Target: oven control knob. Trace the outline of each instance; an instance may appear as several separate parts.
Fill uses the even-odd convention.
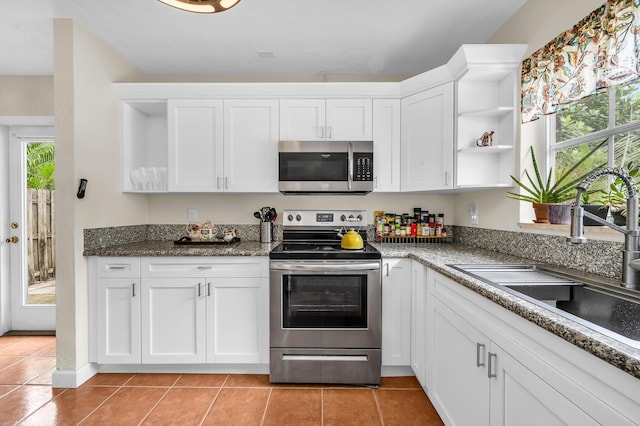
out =
[[[345,215],[344,214],[340,216],[342,217],[340,218],[342,222],[345,222],[347,219]]]
[[[292,220],[294,219],[292,214],[289,214],[287,217],[288,221],[290,222],[294,221]]]
[[[301,215],[299,214],[297,214],[296,217],[296,221],[300,222],[302,219]]]

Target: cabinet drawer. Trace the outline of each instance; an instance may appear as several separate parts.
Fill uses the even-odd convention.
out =
[[[187,278],[194,277],[264,277],[268,276],[268,258],[264,257],[195,257],[191,258],[183,257],[151,257],[142,259],[142,277],[164,278],[181,277]]]
[[[98,278],[136,278],[140,277],[140,259],[137,257],[99,257],[97,260],[97,274]]]

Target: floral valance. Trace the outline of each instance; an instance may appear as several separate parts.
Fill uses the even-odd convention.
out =
[[[640,76],[639,54],[640,50],[640,0],[610,0],[583,19],[570,30],[563,33],[522,62],[522,122],[536,120],[541,115],[554,113],[564,105],[598,92],[604,88],[633,80]]]

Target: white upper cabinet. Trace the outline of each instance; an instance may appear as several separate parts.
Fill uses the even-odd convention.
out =
[[[278,193],[278,152],[279,124],[278,99],[265,99],[263,100],[224,100],[224,160],[222,182],[225,192]]]
[[[372,99],[280,99],[280,139],[285,140],[344,140],[355,141],[372,139]]]
[[[400,192],[400,138],[401,134],[400,127],[401,116],[400,99],[373,99],[373,131],[374,153],[374,192]]]
[[[401,188],[402,192],[453,189],[453,144],[454,124],[453,107],[454,103],[453,88],[454,82],[449,82],[402,99],[401,164]]]
[[[168,157],[169,161],[168,174],[168,192],[215,192],[222,191],[224,182],[223,169],[223,100],[169,100],[168,105]]]

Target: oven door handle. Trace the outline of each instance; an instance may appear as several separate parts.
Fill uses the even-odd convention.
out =
[[[301,271],[324,272],[334,272],[347,271],[351,272],[358,271],[380,270],[380,263],[376,262],[351,264],[350,263],[322,264],[308,264],[279,262],[278,264],[272,263],[269,270],[276,271]]]

